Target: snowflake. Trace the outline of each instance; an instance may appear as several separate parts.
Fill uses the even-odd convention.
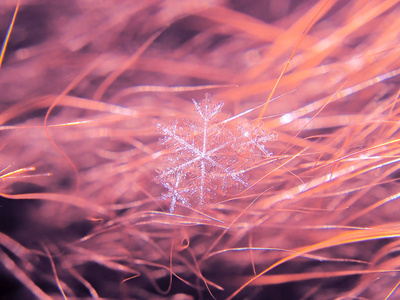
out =
[[[248,186],[244,173],[243,154],[248,153],[254,156],[256,150],[266,157],[272,154],[265,149],[264,143],[272,139],[262,131],[261,127],[246,126],[240,126],[233,132],[226,126],[216,123],[216,116],[221,110],[223,103],[215,104],[207,93],[205,99],[200,103],[193,100],[198,117],[196,121],[184,122],[179,125],[177,120],[167,125],[157,124],[158,131],[165,137],[160,142],[170,151],[165,156],[157,178],[159,183],[168,191],[162,195],[162,200],[171,200],[170,212],[173,212],[177,201],[186,206],[193,206],[200,207],[214,199],[220,190],[225,195],[228,188],[235,186],[239,188]]]

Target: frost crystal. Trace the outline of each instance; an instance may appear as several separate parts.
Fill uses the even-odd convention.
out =
[[[244,175],[243,154],[248,153],[254,156],[256,151],[265,156],[269,156],[270,152],[265,149],[264,143],[272,138],[262,131],[261,127],[245,126],[239,126],[234,133],[226,127],[215,122],[215,117],[221,110],[223,103],[214,104],[208,93],[201,104],[193,100],[198,117],[195,121],[187,122],[180,124],[176,121],[168,125],[157,124],[158,131],[165,137],[160,141],[170,152],[164,156],[163,164],[158,171],[159,175],[157,178],[167,191],[160,198],[171,201],[170,212],[173,212],[177,201],[186,206],[194,206],[201,207],[212,200],[220,190],[224,194],[229,187],[235,186],[239,188],[247,186],[248,184]]]

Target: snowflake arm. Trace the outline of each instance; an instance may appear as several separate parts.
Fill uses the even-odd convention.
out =
[[[190,207],[190,204],[188,200],[188,196],[189,196],[193,193],[193,189],[189,188],[190,187],[184,188],[179,188],[181,179],[181,175],[179,173],[174,184],[172,187],[171,183],[165,180],[161,180],[161,184],[169,191],[166,193],[162,194],[161,198],[164,200],[171,200],[170,209],[170,213],[173,213],[177,201],[186,206]]]
[[[200,104],[193,99],[192,100],[194,104],[197,111],[200,115],[204,121],[205,124],[209,122],[214,116],[220,112],[222,107],[224,103],[222,102],[216,105],[214,104],[210,98],[210,94],[206,93],[205,98],[202,102],[201,104]]]

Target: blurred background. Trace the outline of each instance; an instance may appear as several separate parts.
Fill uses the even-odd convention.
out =
[[[0,73],[0,299],[13,299],[246,299],[394,299],[398,298],[400,226],[398,214],[399,180],[399,139],[400,5],[398,0],[303,1],[291,0],[145,0],[79,0],[71,1],[21,0]],[[169,202],[159,198],[165,189],[154,179],[167,151],[159,142],[161,135],[156,129],[156,123],[196,119],[192,98],[201,101],[206,93],[224,105],[217,121],[235,117],[235,123],[257,124],[267,133],[274,133],[278,139],[265,145],[272,156],[259,157],[248,165],[245,174],[251,187],[245,190],[216,194],[215,199],[200,211],[178,204],[173,214],[169,213]],[[0,39],[4,41],[17,4],[16,0],[3,0],[0,4]]]

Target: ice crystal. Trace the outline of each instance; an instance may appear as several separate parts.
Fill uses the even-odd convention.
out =
[[[253,123],[246,123],[238,126],[237,141],[237,148],[240,153],[244,153],[248,152],[249,154],[247,157],[248,160],[255,160],[256,158],[261,156],[268,157],[272,155],[270,151],[266,149],[266,143],[271,141],[275,141],[277,138],[275,133],[267,133],[263,130],[262,126],[263,126],[262,122],[258,121]]]
[[[227,189],[233,186],[240,188],[248,185],[244,176],[245,168],[244,162],[249,158],[243,159],[244,155],[256,156],[256,151],[259,155],[268,156],[272,154],[265,149],[264,143],[272,139],[270,135],[266,135],[260,126],[244,125],[238,126],[237,130],[232,131],[226,126],[216,123],[216,116],[221,110],[223,103],[214,104],[208,93],[200,104],[193,99],[195,110],[198,116],[195,121],[188,121],[179,123],[175,121],[169,124],[157,124],[158,131],[165,137],[160,141],[169,151],[164,157],[162,165],[158,170],[158,181],[168,191],[162,195],[162,199],[171,201],[169,212],[173,212],[177,201],[186,206],[192,206],[200,207],[214,199],[219,191],[226,193]]]

